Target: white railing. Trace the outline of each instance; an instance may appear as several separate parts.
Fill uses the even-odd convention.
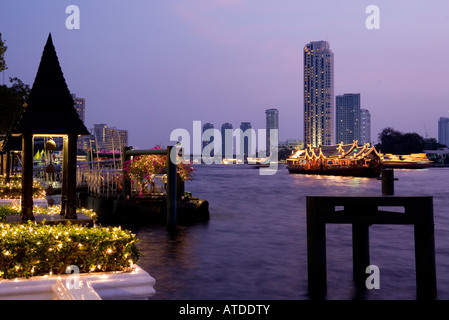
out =
[[[77,170],[76,174],[77,182],[77,186],[87,186],[88,193],[93,195],[111,197],[117,196],[122,193],[122,180],[123,172],[120,165],[117,161],[102,161],[80,162],[77,165]],[[138,183],[135,181],[131,183],[131,196],[137,196],[142,194],[148,194],[157,196],[166,194],[167,174],[152,174],[149,178],[145,186],[145,190],[140,190]],[[34,171],[34,178],[46,187],[51,184],[54,188],[60,187],[62,179],[62,166],[55,165],[55,173],[46,173],[46,166],[35,166]]]
[[[52,173],[47,173],[46,170],[46,166],[35,166],[34,169],[34,179],[36,180],[45,187],[49,186],[47,185],[51,185],[54,187],[60,187],[62,179],[62,170],[61,166],[55,165],[54,167],[56,172]]]
[[[93,169],[86,170],[83,174],[87,181],[88,193],[92,195],[111,197],[119,195],[122,191],[122,179],[123,175],[122,170],[105,169],[101,170]],[[145,190],[141,191],[137,182],[131,183],[131,195],[136,196],[141,194],[162,195],[166,194],[167,175],[157,174],[151,176],[149,180],[146,184]]]
[[[121,192],[121,188],[122,170],[118,169],[86,169],[83,175],[86,180],[89,194],[105,196],[107,197],[116,196]]]

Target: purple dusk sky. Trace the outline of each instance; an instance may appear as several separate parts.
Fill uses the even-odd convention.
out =
[[[5,57],[9,68],[0,80],[17,77],[32,86],[47,37],[50,31],[69,90],[86,100],[86,126],[91,129],[94,123],[105,123],[110,126],[129,130],[129,144],[137,148],[150,148],[157,144],[168,145],[171,131],[181,127],[192,133],[192,121],[212,122],[219,129],[224,122],[231,122],[236,129],[242,121],[250,121],[255,129],[265,129],[265,110],[271,108],[279,109],[280,140],[303,138],[303,47],[310,41],[328,40],[335,58],[335,95],[346,93],[361,93],[362,108],[370,109],[372,120],[372,140],[376,142],[378,133],[387,126],[403,132],[417,132],[423,136],[436,137],[439,116],[449,117],[449,0],[417,1],[384,0],[320,1],[278,0],[134,0],[130,1],[102,0],[67,1],[63,0],[37,1],[2,1],[0,5],[0,30],[8,48]],[[80,8],[80,30],[66,28],[66,8],[71,4]],[[371,4],[380,8],[380,29],[368,30],[365,25],[368,15],[365,10]]]

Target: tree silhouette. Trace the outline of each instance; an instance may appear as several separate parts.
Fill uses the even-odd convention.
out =
[[[0,85],[0,134],[6,134],[10,130],[15,117],[21,114],[25,107],[25,103],[28,97],[30,90],[29,85],[24,84],[21,80],[16,77],[8,79],[13,84],[10,88],[5,85]],[[8,69],[4,57],[7,47],[4,40],[3,41],[0,32],[0,72],[3,72]]]
[[[423,137],[416,133],[405,133],[405,134],[395,130],[390,127],[385,128],[379,133],[378,138],[379,143],[375,147],[383,153],[388,153],[400,155],[415,153],[422,153],[426,146],[426,142]]]
[[[7,46],[5,45],[5,41],[2,40],[2,37],[0,32],[0,72],[1,72],[8,69],[4,58],[4,55],[7,49]]]

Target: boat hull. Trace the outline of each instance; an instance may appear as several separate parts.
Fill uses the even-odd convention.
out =
[[[432,167],[434,165],[431,163],[426,163],[406,162],[384,162],[383,165],[384,168],[401,169],[423,169]]]
[[[345,176],[377,178],[379,177],[381,172],[381,168],[373,167],[354,168],[334,169],[309,169],[287,166],[289,173],[296,174],[326,175]]]

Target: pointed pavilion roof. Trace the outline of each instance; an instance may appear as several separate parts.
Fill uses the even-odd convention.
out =
[[[27,105],[23,113],[11,131],[12,135],[16,136],[24,133],[53,135],[51,134],[71,134],[88,135],[89,133],[79,116],[74,106],[74,102],[64,78],[50,33],[44,49],[34,83],[27,101]]]

